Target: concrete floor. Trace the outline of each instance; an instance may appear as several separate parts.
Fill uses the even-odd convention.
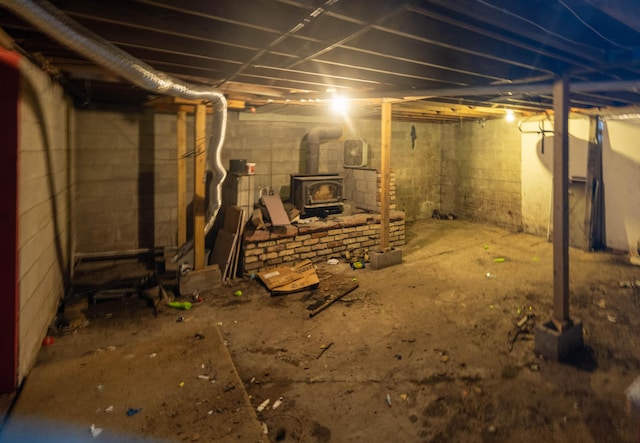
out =
[[[640,280],[640,268],[628,265],[624,255],[571,251],[571,314],[584,322],[585,348],[562,363],[548,361],[534,354],[531,328],[538,322],[548,320],[552,302],[552,251],[545,239],[463,221],[427,220],[408,224],[402,264],[380,270],[352,269],[346,264],[319,264],[320,289],[273,297],[255,280],[240,281],[221,290],[202,293],[203,302],[189,311],[179,312],[162,306],[156,318],[138,297],[77,308],[90,323],[42,350],[39,361],[12,412],[7,428],[20,417],[56,418],[56,422],[79,427],[86,438],[91,423],[104,427],[100,439],[115,435],[127,441],[256,441],[255,427],[269,430],[265,441],[380,441],[453,442],[530,441],[633,442],[637,432],[625,409],[625,389],[640,373],[640,295],[635,288],[621,287],[620,282]],[[181,373],[188,384],[196,382],[199,366],[232,360],[237,374],[236,390],[246,392],[246,407],[231,407],[224,390],[179,390],[174,386]],[[96,406],[95,371],[82,370],[97,361],[111,368],[106,374],[123,374],[117,395],[110,398],[120,418],[106,417]],[[356,279],[360,287],[311,319],[308,308],[318,303],[325,287]],[[136,383],[134,377],[150,365],[146,354],[153,349],[166,369],[166,377],[156,375],[156,384]],[[213,326],[220,334],[207,333],[207,363],[189,353],[195,331],[210,331]],[[113,274],[126,279],[121,264],[95,265],[83,275]],[[52,371],[55,364],[74,368],[75,391],[58,379],[70,370]],[[131,354],[130,346],[140,350],[137,365],[114,358]],[[142,411],[132,418],[122,413],[133,398]],[[213,417],[232,424],[222,430]],[[140,274],[140,267],[130,264],[125,269]],[[254,409],[267,400],[270,404],[259,413]],[[58,399],[56,414],[51,412],[52,399]],[[529,318],[521,329],[516,325],[525,315]],[[239,297],[232,295],[238,288],[244,293]],[[0,441],[8,441],[6,428]]]

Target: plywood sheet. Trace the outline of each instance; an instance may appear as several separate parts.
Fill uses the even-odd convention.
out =
[[[211,254],[211,263],[219,265],[222,275],[226,276],[231,260],[232,252],[234,252],[237,236],[235,233],[230,233],[224,230],[220,230],[216,238],[213,250]]]

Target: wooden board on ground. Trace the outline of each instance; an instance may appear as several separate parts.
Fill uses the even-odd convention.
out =
[[[355,281],[345,278],[329,278],[322,281],[319,286],[314,298],[318,301],[306,307],[310,311],[309,316],[313,317],[328,307],[332,304],[359,287],[359,284]]]
[[[242,217],[243,222],[239,225],[237,235],[236,248],[231,271],[230,272],[230,278],[233,279],[237,276],[239,258],[242,253],[242,239],[244,231],[244,217]]]
[[[179,283],[179,291],[181,296],[191,296],[195,291],[200,292],[221,287],[222,281],[220,268],[218,264],[213,264],[203,269],[192,271],[183,276],[180,276]]]
[[[213,250],[211,254],[211,263],[219,266],[223,278],[227,275],[228,269],[231,263],[231,255],[234,249],[237,238],[236,233],[230,233],[224,230],[220,230],[216,238]]]
[[[265,196],[261,197],[261,202],[266,208],[270,219],[273,226],[285,226],[290,224],[289,218],[284,208],[282,201],[278,195],[274,195],[272,196]]]

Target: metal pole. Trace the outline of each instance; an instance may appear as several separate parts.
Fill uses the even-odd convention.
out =
[[[556,327],[561,331],[571,325],[571,321],[569,317],[569,266],[568,243],[569,236],[568,209],[568,143],[569,85],[567,77],[563,76],[556,79],[553,86],[554,118],[554,144],[553,167],[553,265],[554,287],[554,304],[552,320]]]

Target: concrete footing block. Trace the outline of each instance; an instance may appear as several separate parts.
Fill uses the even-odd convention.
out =
[[[557,361],[562,360],[575,351],[583,347],[583,334],[582,321],[574,319],[573,324],[567,328],[560,332],[551,321],[537,325],[535,331],[535,336],[534,351],[549,359]]]
[[[370,264],[373,269],[381,269],[390,266],[402,263],[402,251],[397,249],[393,249],[387,252],[379,251],[374,251],[370,253]]]

